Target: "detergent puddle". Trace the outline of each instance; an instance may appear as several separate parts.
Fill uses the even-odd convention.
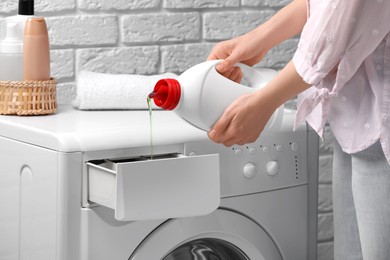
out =
[[[147,103],[149,112],[149,116],[150,134],[150,160],[153,160],[154,153],[153,148],[154,147],[153,142],[153,132],[152,115],[152,97],[148,96],[147,99]]]

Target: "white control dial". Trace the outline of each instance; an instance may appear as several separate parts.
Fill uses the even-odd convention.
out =
[[[298,151],[298,145],[295,141],[294,143],[291,143],[291,150],[295,152]]]
[[[257,169],[256,165],[250,162],[249,162],[245,164],[243,169],[243,173],[245,177],[249,179],[253,178],[256,174],[257,173]]]
[[[235,148],[234,154],[238,156],[242,155],[243,152],[242,149],[238,148],[236,150]]]
[[[249,147],[249,153],[253,155],[254,154],[256,154],[257,150],[255,147],[251,147],[250,149]]]
[[[266,166],[266,170],[267,174],[271,176],[275,176],[278,172],[280,167],[279,163],[276,161],[269,161]]]

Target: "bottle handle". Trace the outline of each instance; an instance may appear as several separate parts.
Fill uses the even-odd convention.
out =
[[[271,79],[275,77],[277,73],[275,70],[264,68],[260,68],[254,69],[254,68],[247,65],[241,63],[237,63],[236,66],[240,67],[243,73],[243,77],[246,82],[247,82],[249,87],[255,88],[259,88],[262,87],[268,83]]]
[[[275,77],[277,73],[275,70],[264,68],[259,68],[255,69],[247,65],[241,63],[237,63],[236,66],[239,66],[243,72],[243,76],[244,80],[248,83],[249,87],[256,88],[260,88],[265,86],[271,79]],[[271,130],[267,132],[272,132],[279,129],[282,123],[284,112],[284,105],[281,105],[274,113],[268,121],[265,129]]]

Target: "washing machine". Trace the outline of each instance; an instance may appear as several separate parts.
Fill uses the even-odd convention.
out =
[[[241,260],[299,260],[316,258],[318,149],[318,139],[316,134],[303,123],[293,132],[294,111],[285,109],[279,131],[269,133],[263,133],[256,142],[242,146],[226,147],[210,142],[206,133],[187,123],[173,112],[165,111],[154,111],[151,131],[148,111],[78,111],[69,106],[59,106],[57,114],[35,117],[1,116],[0,124],[0,260],[28,259],[51,260],[191,260],[199,259]]]

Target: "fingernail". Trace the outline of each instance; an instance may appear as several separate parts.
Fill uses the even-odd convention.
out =
[[[210,138],[215,138],[217,135],[217,133],[213,128],[209,133]]]
[[[225,70],[225,65],[221,63],[217,64],[217,68],[216,66],[217,71],[222,72]]]

